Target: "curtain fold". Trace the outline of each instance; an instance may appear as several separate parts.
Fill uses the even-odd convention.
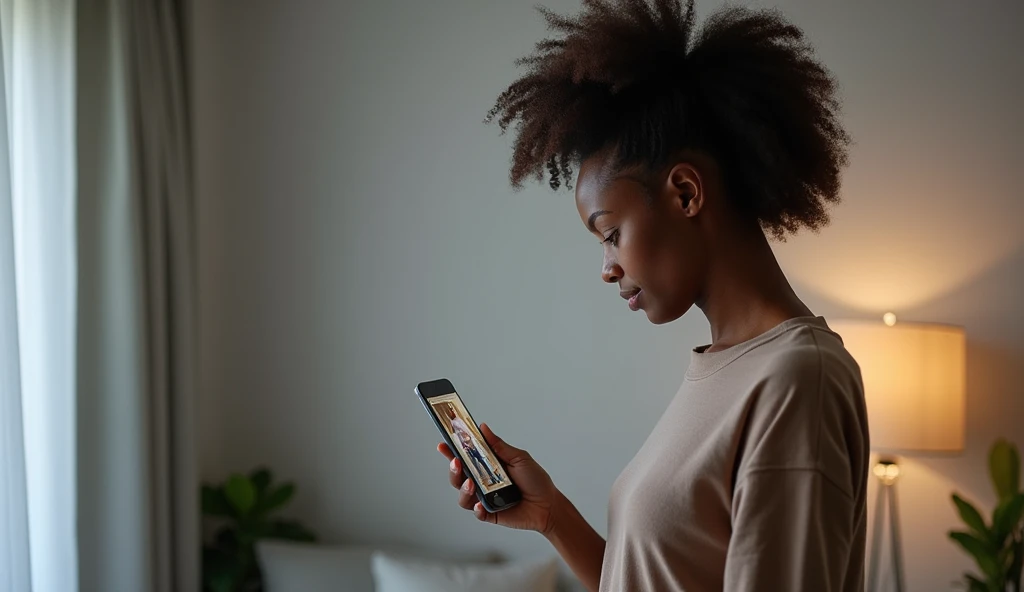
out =
[[[0,152],[0,345],[0,431],[3,442],[0,510],[9,538],[0,541],[10,563],[0,568],[0,589],[21,592],[74,591],[76,580],[74,450],[75,429],[74,408],[75,359],[74,354],[76,264],[75,260],[74,73],[74,2],[65,1],[0,0],[0,29],[2,61]]]
[[[18,345],[18,325],[16,295],[13,220],[13,208],[10,178],[10,159],[4,62],[0,60],[0,591],[31,590],[31,568],[29,550],[28,511],[21,395],[20,360]],[[0,46],[6,43],[6,37],[10,34],[6,27],[0,26]],[[0,57],[6,55],[0,50]],[[0,14],[1,25],[4,17]]]
[[[79,290],[78,307],[78,495],[81,590],[191,590],[199,588],[199,526],[195,440],[195,263],[194,210],[189,146],[187,70],[183,1],[155,0],[129,2],[93,0],[81,3],[77,25],[78,123],[79,218],[78,223]]]
[[[183,0],[0,0],[0,592],[178,591],[199,589],[199,520],[195,448],[195,245]]]

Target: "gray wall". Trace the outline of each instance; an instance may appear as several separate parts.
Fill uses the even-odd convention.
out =
[[[540,536],[483,526],[455,506],[442,459],[432,449],[438,437],[411,393],[420,380],[447,375],[457,384],[477,418],[489,421],[508,441],[530,449],[590,521],[603,532],[608,488],[677,390],[691,346],[708,341],[707,325],[698,310],[667,327],[652,327],[599,281],[600,249],[579,222],[571,196],[535,186],[515,195],[507,187],[508,140],[480,122],[494,97],[517,74],[511,62],[545,33],[531,0],[200,1],[194,3],[195,101],[201,266],[203,475],[211,479],[264,462],[301,485],[294,511],[330,541],[399,541],[461,549],[484,546],[521,558],[549,553]],[[892,308],[903,318],[964,324],[969,335],[967,449],[959,458],[907,460],[901,491],[910,590],[944,590],[970,563],[943,535],[957,521],[947,497],[953,488],[992,504],[982,462],[991,440],[1003,434],[1024,444],[1024,320],[1018,304],[1024,283],[1024,201],[1018,182],[1024,153],[1022,7],[1020,2],[878,2],[781,4],[783,10],[804,28],[844,85],[845,115],[856,141],[842,204],[826,232],[794,238],[776,250],[798,289],[818,314],[871,317]],[[575,10],[574,0],[548,1],[555,9]]]

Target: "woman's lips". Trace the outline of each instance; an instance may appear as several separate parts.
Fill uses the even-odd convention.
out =
[[[621,296],[628,301],[629,308],[633,311],[639,310],[641,306],[641,297],[643,293],[641,289],[636,289],[632,290],[619,292]]]

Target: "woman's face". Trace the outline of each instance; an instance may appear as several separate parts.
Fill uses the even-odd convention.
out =
[[[643,310],[652,323],[661,324],[680,318],[698,300],[706,273],[704,242],[698,216],[704,202],[703,185],[698,170],[690,164],[678,164],[647,178],[621,171],[608,172],[604,156],[593,156],[582,163],[577,181],[576,201],[581,220],[600,241],[603,250],[602,277],[605,282],[618,285],[621,294],[632,310]]]

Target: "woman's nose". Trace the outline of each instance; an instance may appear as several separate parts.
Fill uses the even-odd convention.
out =
[[[602,267],[602,279],[607,283],[618,283],[624,274],[621,268],[615,260],[611,257],[605,256]]]

